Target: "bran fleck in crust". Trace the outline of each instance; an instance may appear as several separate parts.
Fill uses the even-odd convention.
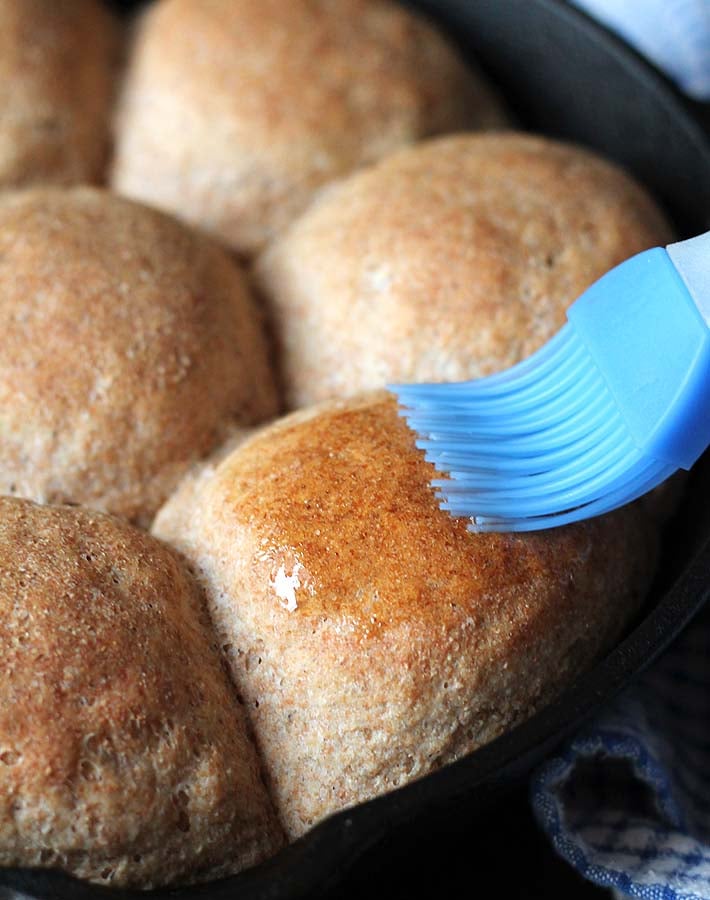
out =
[[[279,405],[260,316],[239,266],[215,242],[157,211],[93,188],[39,188],[0,196],[0,491],[44,502],[73,502],[104,509],[146,525],[188,468],[219,445],[233,429],[271,418]]]
[[[0,656],[3,668],[0,701],[0,865],[53,866],[104,884],[142,887],[215,878],[255,864],[278,850],[284,841],[263,785],[243,714],[220,659],[205,612],[203,595],[176,553],[126,522],[99,513],[67,507],[44,507],[22,500],[0,497]]]
[[[391,397],[377,393],[298,412],[257,433],[202,478],[185,483],[158,514],[153,530],[185,553],[205,588],[209,610],[251,720],[274,803],[289,836],[296,837],[330,813],[389,790],[481,746],[541,708],[613,643],[638,609],[653,572],[657,540],[656,526],[636,505],[576,526],[532,534],[475,535],[438,507],[429,485],[434,469],[423,460]]]

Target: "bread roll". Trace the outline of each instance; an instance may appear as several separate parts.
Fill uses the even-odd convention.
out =
[[[283,839],[261,780],[254,749],[247,736],[244,716],[220,661],[198,587],[176,555],[153,538],[119,520],[86,510],[39,506],[24,500],[0,497],[0,656],[4,664],[0,693],[0,864],[4,866],[52,866],[104,884],[142,887],[214,878],[253,865],[280,848]]]
[[[116,24],[99,0],[0,0],[0,188],[41,183],[67,184],[99,181],[103,176],[108,154],[109,120],[118,45]]]
[[[671,239],[670,229],[646,192],[616,167],[585,150],[534,136],[507,134],[447,136],[404,150],[332,187],[262,255],[257,264],[258,285],[271,305],[288,405],[294,407],[395,382],[466,380],[508,367],[538,348],[563,325],[567,306],[596,279],[629,256]]]
[[[259,432],[201,478],[186,482],[156,517],[154,533],[174,543],[187,556],[206,589],[210,613],[252,723],[271,794],[288,835],[297,837],[326,815],[399,786],[481,746],[545,705],[617,639],[638,608],[653,571],[657,533],[636,505],[579,525],[531,534],[471,534],[465,524],[439,509],[428,482],[435,473],[419,452],[391,397],[378,393],[298,412]]]
[[[139,22],[117,120],[117,148],[111,183],[119,192],[146,201],[214,231],[241,254],[252,254],[307,205],[315,190],[323,184],[422,136],[456,129],[499,125],[505,120],[499,105],[478,74],[466,67],[449,44],[424,19],[385,0],[161,0],[153,4]]]
[[[42,189],[0,195],[0,460],[0,491],[44,502],[73,502],[105,509],[146,525],[191,463],[209,453],[237,425],[247,425],[274,415],[278,404],[261,323],[239,268],[218,245],[164,215],[94,188]]]

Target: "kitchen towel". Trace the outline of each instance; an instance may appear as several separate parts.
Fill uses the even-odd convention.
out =
[[[621,695],[605,713],[537,771],[531,783],[532,804],[537,819],[559,853],[589,880],[627,895],[652,900],[710,900],[710,609],[703,611],[633,688]]]

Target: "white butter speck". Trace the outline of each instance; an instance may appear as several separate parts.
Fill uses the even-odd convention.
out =
[[[304,568],[299,562],[295,562],[291,575],[286,575],[286,567],[282,564],[272,580],[272,586],[275,592],[280,599],[281,604],[287,611],[291,612],[297,610],[296,590],[302,585],[298,573]]]

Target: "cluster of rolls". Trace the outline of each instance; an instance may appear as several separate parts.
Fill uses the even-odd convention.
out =
[[[208,880],[256,864],[330,814],[415,779],[489,741],[545,704],[615,640],[638,609],[653,571],[661,507],[637,504],[587,523],[529,535],[475,535],[438,508],[428,484],[432,474],[383,386],[387,381],[460,380],[502,369],[535,350],[561,326],[567,305],[590,283],[627,256],[670,239],[668,225],[644,190],[616,167],[583,150],[512,130],[497,94],[429,22],[389,0],[154,0],[128,31],[96,0],[0,0],[0,865],[54,866],[100,883],[145,886]]]

